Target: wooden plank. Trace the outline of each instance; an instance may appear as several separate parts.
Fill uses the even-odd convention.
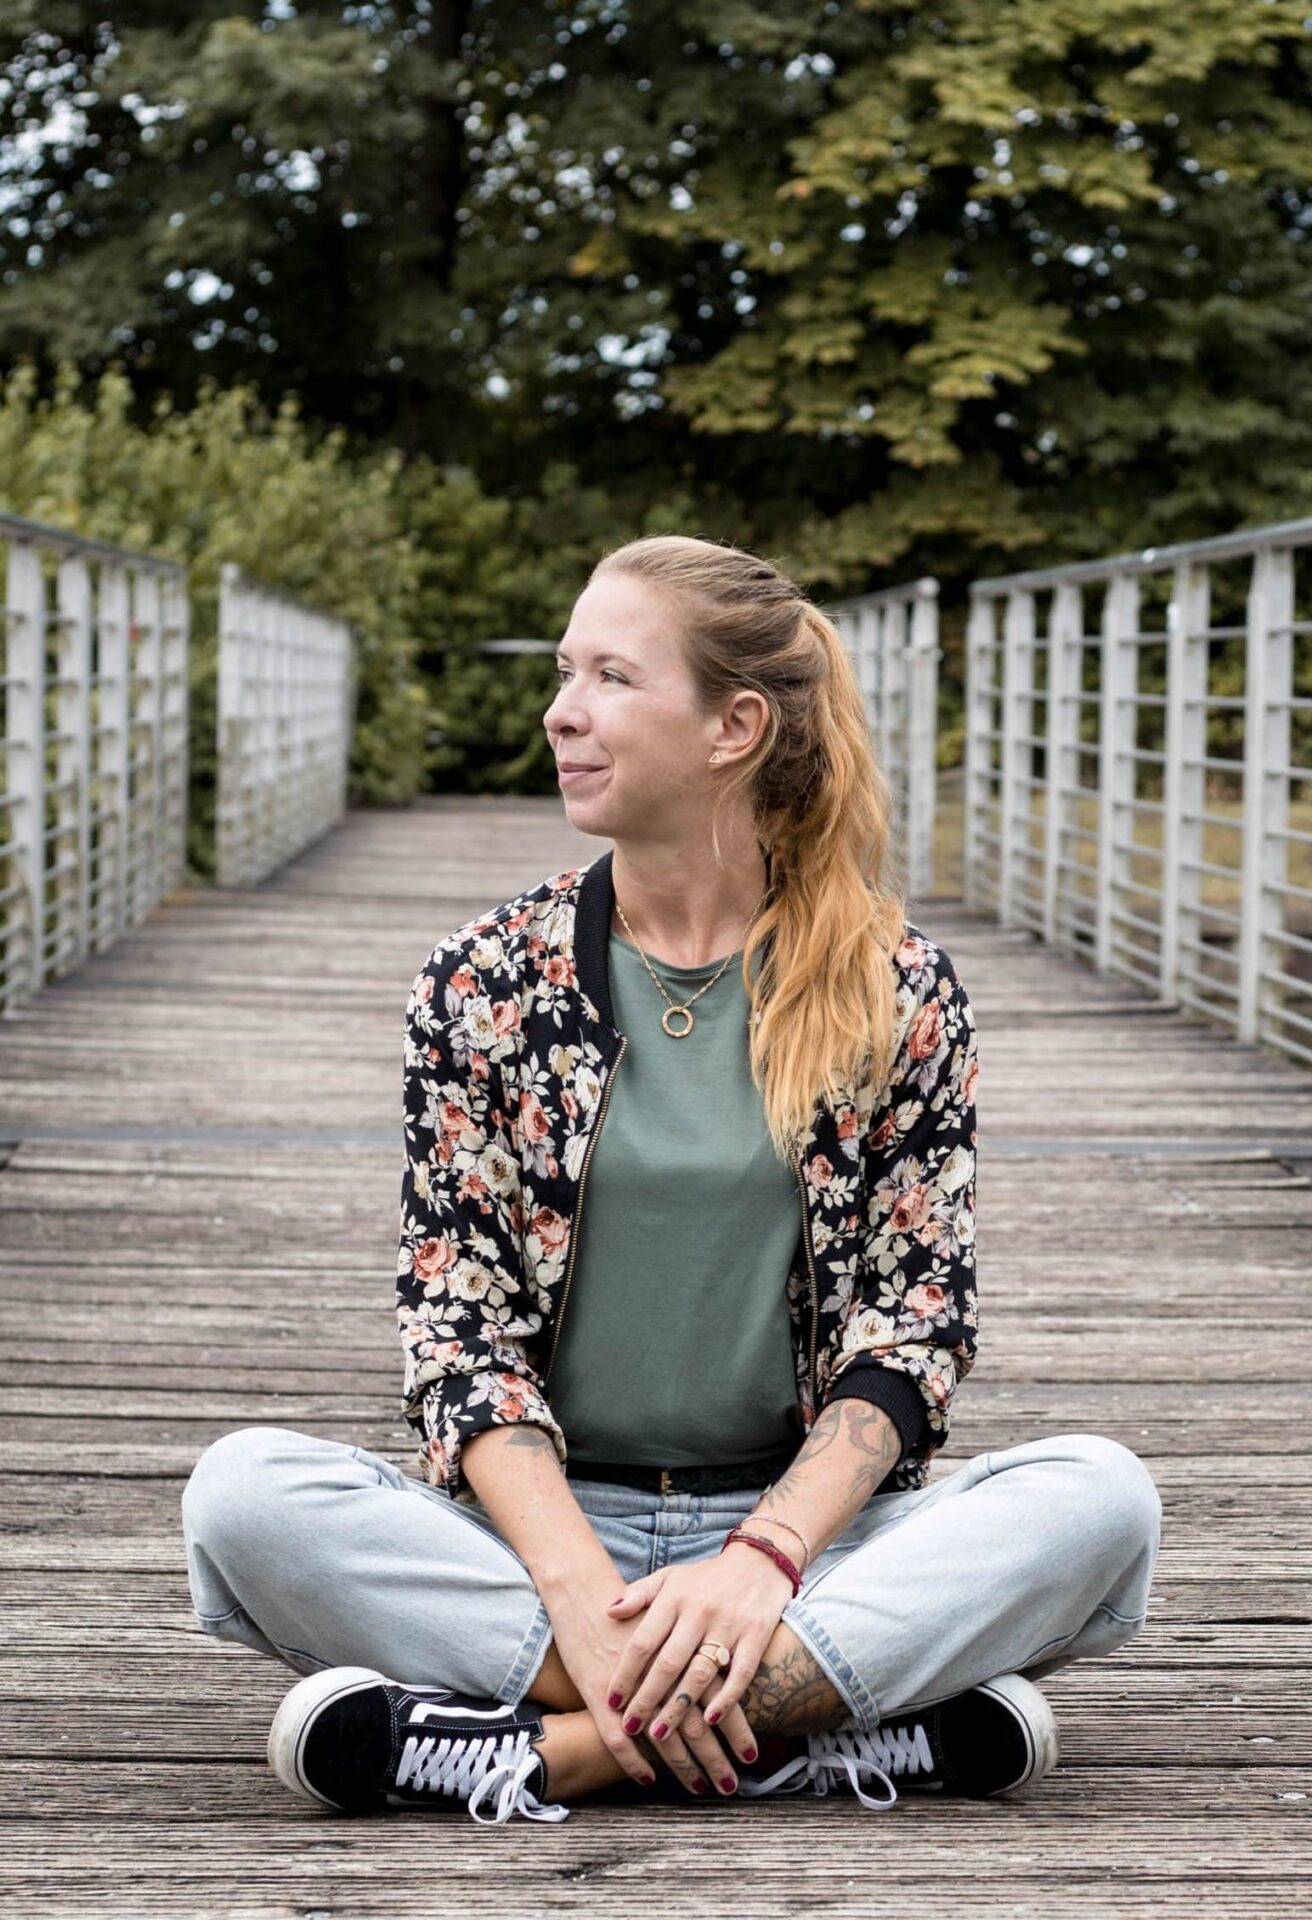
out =
[[[564,1825],[480,1829],[463,1810],[349,1823],[298,1805],[264,1765],[266,1727],[294,1672],[202,1632],[189,1607],[178,1496],[204,1446],[232,1428],[272,1423],[372,1448],[414,1475],[417,1439],[403,1423],[391,1276],[399,1173],[399,1034],[407,987],[437,937],[533,882],[601,850],[565,826],[558,802],[446,797],[405,812],[357,813],[260,890],[181,891],[113,948],[0,1023],[0,1678],[11,1712],[0,1718],[0,1893],[23,1918],[221,1914],[224,1920],[387,1912],[418,1882],[446,1906],[496,1897],[500,1914],[726,1912],[794,1915],[799,1905],[845,1915],[937,1888],[957,1913],[1000,1920],[1285,1918],[1312,1907],[1309,1837],[1312,1472],[1306,1429],[1312,1262],[1312,1076],[944,900],[921,903],[911,919],[950,953],[970,991],[980,1034],[980,1349],[934,1482],[974,1455],[1065,1432],[1108,1433],[1144,1458],[1164,1497],[1163,1543],[1146,1628],[1125,1648],[1044,1677],[1060,1725],[1062,1762],[1035,1793],[983,1804],[913,1798],[877,1826],[853,1800],[635,1804],[620,1791],[579,1805]],[[716,1820],[715,1847],[699,1846],[691,1821]],[[878,1894],[863,1859],[876,1841]]]

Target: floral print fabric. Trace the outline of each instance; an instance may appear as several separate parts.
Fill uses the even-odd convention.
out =
[[[569,1252],[589,1141],[604,1111],[609,1076],[626,1041],[605,1016],[604,936],[610,917],[607,855],[589,867],[561,872],[451,933],[435,946],[410,988],[403,1049],[404,1156],[397,1279],[397,1317],[404,1353],[403,1415],[421,1438],[418,1467],[426,1482],[468,1501],[460,1465],[462,1445],[490,1425],[531,1421],[548,1431],[563,1466],[568,1446],[546,1392],[555,1318],[567,1293]],[[886,1084],[845,1085],[833,1106],[818,1105],[797,1166],[800,1236],[786,1290],[803,1427],[835,1393],[856,1393],[901,1414],[918,1398],[922,1434],[885,1483],[887,1489],[919,1487],[948,1436],[952,1398],[976,1359],[974,1243],[977,1056],[973,1010],[947,953],[908,923],[896,954],[896,1053]],[[582,906],[591,932],[575,945]]]

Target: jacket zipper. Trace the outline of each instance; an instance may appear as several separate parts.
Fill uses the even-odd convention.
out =
[[[588,1169],[605,1116],[616,1071],[627,1049],[628,1037],[624,1036],[606,1084],[596,1122],[586,1150],[580,1174],[579,1194],[575,1209],[569,1257],[560,1304],[556,1314],[552,1346],[543,1382],[545,1393],[553,1369],[579,1243],[582,1209]],[[799,1190],[803,1221],[803,1239],[806,1256],[811,1307],[809,1373],[813,1418],[818,1396],[816,1362],[818,1311],[818,1285],[814,1265],[809,1210],[806,1197],[803,1153],[798,1162]]]
[[[816,1363],[816,1353],[818,1310],[818,1287],[815,1271],[811,1238],[811,1226],[806,1194],[805,1175],[805,1151],[798,1160],[799,1185],[804,1227],[803,1238],[807,1261],[811,1303],[810,1350],[810,1382],[813,1421],[818,1410],[818,1397]]]
[[[615,1074],[627,1048],[629,1038],[625,1035],[607,1079],[596,1121],[586,1149],[580,1173],[580,1183],[571,1236],[570,1252],[560,1304],[555,1317],[554,1335],[543,1386],[544,1393],[553,1368],[578,1245],[584,1191],[589,1163],[606,1113]]]

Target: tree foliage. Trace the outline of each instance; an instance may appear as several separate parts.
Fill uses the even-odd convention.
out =
[[[0,403],[0,506],[67,530],[181,561],[189,567],[192,638],[190,757],[192,791],[190,861],[198,871],[212,871],[218,587],[222,562],[235,559],[261,578],[353,622],[357,626],[358,722],[351,768],[351,790],[359,800],[396,801],[411,799],[422,778],[428,700],[415,670],[414,591],[418,571],[412,542],[397,518],[395,496],[400,457],[394,450],[354,463],[344,457],[340,433],[313,441],[290,398],[271,419],[249,390],[205,391],[186,412],[161,399],[148,425],[133,420],[130,384],[122,374],[106,373],[93,391],[83,392],[75,369],[62,369],[53,396],[39,397],[34,368],[23,364],[5,381]]]
[[[533,772],[532,737],[480,761],[475,717],[452,717],[483,671],[451,651],[477,621],[511,633],[560,616],[601,544],[657,524],[745,542],[781,561],[820,593],[849,593],[925,571],[939,575],[950,620],[969,576],[1201,535],[1312,511],[1312,261],[1307,156],[1312,147],[1309,24],[1295,0],[961,0],[893,5],[881,0],[586,0],[547,9],[521,0],[436,0],[344,6],[331,0],[199,0],[186,10],[124,0],[10,0],[0,27],[0,186],[10,208],[0,247],[0,364],[30,353],[48,381],[61,358],[94,373],[121,363],[143,410],[164,394],[187,406],[206,378],[256,391],[273,414],[294,393],[307,421],[344,429],[353,452],[401,451],[405,522],[418,529],[417,658],[451,688],[440,772]],[[465,498],[481,538],[441,551]],[[525,667],[514,709],[542,691]]]

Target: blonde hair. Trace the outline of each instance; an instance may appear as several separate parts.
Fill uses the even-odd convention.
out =
[[[754,1013],[749,1025],[752,1078],[763,1094],[766,1123],[779,1156],[795,1163],[818,1101],[834,1104],[872,1071],[881,1086],[890,1068],[897,1009],[893,955],[905,932],[905,901],[891,874],[893,792],[873,753],[862,693],[848,652],[834,623],[778,568],[742,548],[685,536],[663,535],[636,539],[603,555],[590,578],[622,571],[666,595],[681,632],[697,700],[707,713],[743,688],[762,695],[770,717],[754,750],[721,777],[711,828],[718,862],[718,812],[740,795],[747,795],[761,846],[771,855],[771,887],[745,941],[741,975]],[[751,972],[757,950],[764,949],[758,979]]]

